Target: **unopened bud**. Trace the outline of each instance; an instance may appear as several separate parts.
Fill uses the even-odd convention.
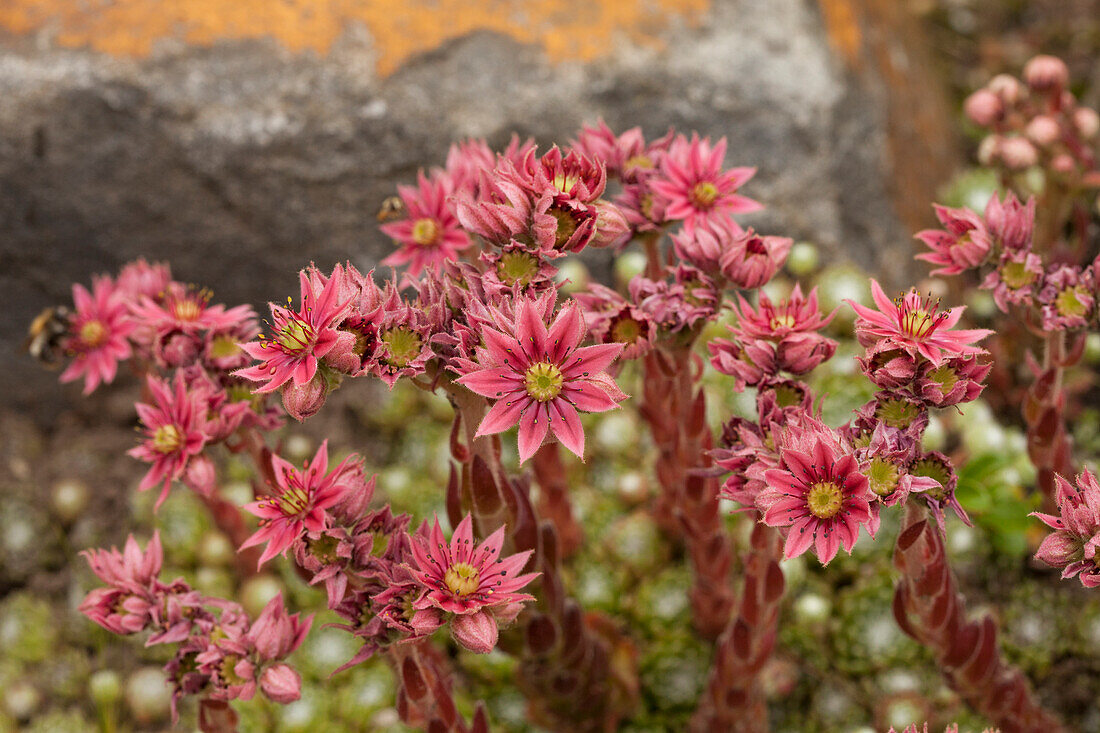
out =
[[[1081,138],[1085,140],[1090,140],[1097,136],[1100,131],[1100,116],[1095,110],[1085,107],[1081,107],[1074,111],[1072,119],[1075,127]]]
[[[1046,147],[1058,141],[1061,136],[1061,127],[1055,119],[1047,115],[1040,115],[1031,120],[1028,124],[1025,131],[1028,138],[1037,145],[1041,147]]]
[[[991,126],[1003,118],[1005,109],[1004,103],[998,95],[987,89],[980,89],[969,96],[964,103],[964,113],[975,123],[984,127]]]
[[[1010,170],[1023,170],[1036,164],[1038,160],[1038,153],[1033,144],[1023,137],[1005,137],[998,151],[1001,159]]]
[[[1037,91],[1043,92],[1060,91],[1068,84],[1069,74],[1066,64],[1059,58],[1047,55],[1040,55],[1031,59],[1025,66],[1023,76],[1028,86]]]

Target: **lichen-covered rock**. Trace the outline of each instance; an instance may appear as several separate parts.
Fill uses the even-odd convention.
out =
[[[323,54],[275,39],[149,41],[152,54],[139,58],[94,50],[114,47],[94,35],[107,19],[81,25],[83,3],[55,0],[61,32],[51,41],[51,25],[16,2],[0,37],[0,283],[8,307],[0,328],[0,352],[18,405],[44,415],[61,404],[52,379],[17,353],[24,327],[42,307],[69,300],[69,286],[138,256],[170,260],[178,278],[211,286],[220,301],[261,303],[290,293],[296,270],[313,259],[320,264],[347,259],[367,268],[385,255],[390,245],[378,231],[374,214],[397,182],[412,180],[418,167],[441,163],[451,141],[481,135],[501,145],[514,130],[545,143],[568,141],[581,122],[603,117],[615,129],[640,124],[651,134],[671,126],[729,138],[729,164],[759,166],[750,194],[769,207],[752,221],[761,229],[808,239],[874,267],[905,268],[909,244],[888,195],[887,112],[883,82],[855,73],[832,49],[818,5],[807,0],[693,2],[689,18],[670,11],[651,21],[650,43],[640,43],[636,32],[612,34],[606,50],[583,47],[585,61],[561,61],[569,46],[528,44],[497,32],[473,32],[406,59],[390,73],[379,76],[377,61],[395,58],[367,27],[352,22]],[[77,25],[93,49],[61,48],[81,39]]]

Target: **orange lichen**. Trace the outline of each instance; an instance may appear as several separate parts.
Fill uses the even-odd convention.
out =
[[[660,29],[674,22],[697,23],[711,0],[480,0],[222,0],[6,0],[0,4],[0,28],[19,35],[40,32],[50,33],[60,47],[86,47],[115,56],[145,57],[161,39],[177,39],[191,45],[205,46],[228,39],[273,38],[290,50],[326,53],[349,24],[360,23],[370,31],[378,52],[378,73],[389,74],[413,54],[432,50],[447,40],[478,30],[498,31],[522,42],[540,44],[552,60],[593,60],[605,54],[618,37],[643,46],[660,47]]]

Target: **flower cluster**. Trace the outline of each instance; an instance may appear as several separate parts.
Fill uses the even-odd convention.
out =
[[[1040,164],[1070,186],[1079,183],[1084,175],[1095,168],[1095,157],[1090,146],[1100,132],[1100,118],[1094,110],[1080,105],[1068,89],[1069,75],[1065,63],[1053,56],[1037,56],[1029,61],[1023,71],[1023,81],[1006,74],[997,75],[983,88],[970,95],[964,105],[966,115],[977,125],[990,131],[979,147],[979,159],[985,165],[994,165],[1012,173]]]
[[[991,365],[979,359],[987,352],[974,344],[992,332],[980,329],[956,329],[964,308],[940,310],[939,303],[912,290],[892,301],[874,279],[870,287],[877,310],[849,301],[856,314],[856,335],[865,352],[858,360],[865,376],[880,389],[871,401],[858,410],[856,417],[846,428],[855,442],[861,444],[872,491],[886,506],[904,502],[911,492],[919,492],[938,517],[942,529],[944,507],[949,507],[964,521],[969,521],[953,494],[957,479],[950,461],[940,453],[922,451],[921,438],[928,423],[928,409],[960,405],[978,398]]]
[[[95,575],[107,585],[91,590],[80,606],[81,612],[105,629],[120,634],[151,633],[146,645],[177,644],[177,652],[164,668],[173,687],[172,706],[174,720],[179,699],[187,695],[202,695],[216,700],[251,699],[258,690],[275,702],[287,704],[300,698],[301,681],[298,672],[282,661],[302,643],[311,626],[312,618],[286,613],[281,594],[272,599],[254,621],[250,621],[238,603],[202,596],[180,578],[166,584],[158,579],[163,563],[163,548],[156,532],[143,552],[131,535],[123,550],[91,550],[83,553]]]

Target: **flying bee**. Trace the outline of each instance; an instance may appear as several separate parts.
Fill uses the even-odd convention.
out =
[[[46,307],[36,316],[29,326],[27,336],[23,343],[23,348],[33,358],[49,368],[58,368],[63,351],[62,346],[63,337],[68,333],[70,310],[63,306]]]
[[[393,221],[406,217],[406,210],[403,200],[398,196],[388,196],[382,203],[377,215],[377,220],[382,223]]]

